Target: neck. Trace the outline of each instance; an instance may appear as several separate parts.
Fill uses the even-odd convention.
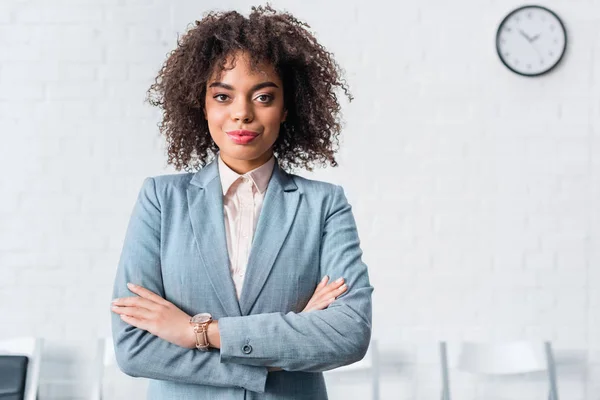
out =
[[[273,155],[273,151],[269,150],[256,159],[248,160],[242,160],[236,159],[229,157],[224,154],[219,154],[224,163],[230,168],[237,173],[241,175],[253,170],[265,164]]]

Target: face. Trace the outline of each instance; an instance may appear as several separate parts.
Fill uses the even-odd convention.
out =
[[[242,174],[258,167],[270,159],[273,153],[273,146],[278,136],[281,123],[285,120],[287,113],[284,108],[283,95],[283,86],[280,78],[271,64],[265,63],[259,65],[258,71],[251,71],[247,56],[240,52],[231,57],[227,61],[225,70],[218,77],[215,73],[207,83],[205,105],[205,114],[211,136],[218,147],[223,161],[236,172]],[[231,69],[234,61],[236,65]]]

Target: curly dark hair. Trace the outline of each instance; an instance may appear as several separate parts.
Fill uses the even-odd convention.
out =
[[[258,64],[265,61],[271,64],[282,80],[284,89],[284,107],[288,110],[287,119],[282,125],[273,149],[281,167],[287,170],[299,167],[312,171],[314,161],[324,166],[328,161],[332,167],[338,166],[334,156],[339,145],[338,136],[341,130],[340,107],[335,90],[341,87],[350,102],[353,98],[342,75],[342,70],[333,58],[333,54],[320,45],[308,30],[310,26],[286,12],[278,12],[268,5],[254,7],[247,18],[235,11],[220,12],[210,11],[178,40],[176,49],[170,52],[155,80],[147,92],[147,102],[162,109],[162,120],[158,125],[161,133],[166,136],[168,147],[168,163],[177,169],[192,172],[204,167],[219,150],[210,135],[208,125],[204,115],[207,82],[215,71],[219,75],[225,68],[227,57],[240,50],[248,53],[251,69],[256,70]]]

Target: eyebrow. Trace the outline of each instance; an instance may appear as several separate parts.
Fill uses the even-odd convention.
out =
[[[273,82],[269,81],[266,82],[264,82],[254,85],[251,89],[251,91],[255,91],[266,87],[273,87],[278,88],[280,87]],[[215,87],[220,87],[229,90],[234,90],[234,87],[230,85],[220,82],[214,82],[209,85],[210,88]]]

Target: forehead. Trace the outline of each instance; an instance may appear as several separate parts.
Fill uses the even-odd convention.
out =
[[[252,67],[250,58],[246,53],[240,52],[227,56],[225,60],[224,69],[220,72],[218,65],[211,75],[209,82],[219,81],[225,83],[243,85],[244,83],[253,84],[258,81],[262,82],[267,80],[275,82],[280,82],[280,77],[272,64],[266,61],[261,61]]]

